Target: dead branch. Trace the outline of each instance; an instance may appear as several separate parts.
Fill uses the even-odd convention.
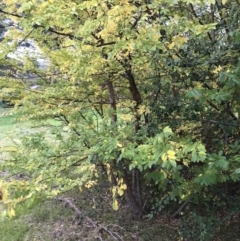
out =
[[[177,211],[172,215],[171,214],[171,218],[175,218],[187,205],[189,202],[189,200],[185,201]]]
[[[123,239],[119,233],[110,229],[111,226],[114,227],[116,227],[122,230],[124,229],[118,226],[119,225],[108,225],[106,226],[94,220],[83,214],[83,213],[70,199],[63,197],[65,198],[56,198],[56,200],[63,202],[66,206],[70,207],[78,216],[82,222],[82,223],[85,222],[85,224],[88,228],[92,228],[93,230],[93,237],[100,240],[104,240],[102,236],[104,232],[109,235],[113,238],[113,240],[119,241],[123,241]]]

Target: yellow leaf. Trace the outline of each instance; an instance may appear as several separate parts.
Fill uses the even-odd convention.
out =
[[[112,182],[110,181],[112,181],[111,168],[110,164],[108,162],[106,165],[107,171],[107,173],[108,181]]]
[[[119,196],[123,196],[124,192],[123,190],[119,188],[118,190],[118,194]]]
[[[165,161],[167,161],[167,155],[165,154],[162,155],[162,160]]]
[[[170,50],[174,48],[175,44],[174,42],[173,42],[168,45],[168,46]]]
[[[120,143],[118,143],[117,146],[121,148],[123,145]]]
[[[168,150],[167,153],[167,155],[175,155],[175,152],[172,150]]]
[[[170,155],[169,154],[168,159],[172,160],[176,160],[176,156],[172,156]]]
[[[120,187],[120,189],[125,190],[127,189],[127,185],[126,184],[122,184]]]
[[[120,116],[120,120],[121,119],[125,121],[129,121],[133,120],[133,116],[130,114],[123,114]]]
[[[114,186],[113,188],[112,186],[112,197],[114,198],[116,194],[117,190],[118,189]]]
[[[187,161],[183,161],[183,164],[186,166],[188,166],[188,162]]]
[[[228,0],[222,0],[222,4],[225,5]]]
[[[112,182],[112,176],[110,175],[108,175],[108,181],[111,182]]]
[[[168,159],[175,160],[176,158],[175,154],[177,154],[172,150],[171,150],[167,151],[167,153]]]
[[[220,66],[216,67],[213,71],[213,73],[217,74],[222,71],[222,67]]]
[[[114,200],[112,204],[113,210],[117,211],[119,209],[118,202],[117,200]]]
[[[123,178],[119,178],[121,179],[117,180],[118,184],[119,185],[123,183]]]
[[[3,202],[7,201],[8,197],[8,193],[7,189],[3,188],[2,189],[2,200]]]
[[[168,45],[169,49],[173,49],[174,47],[179,48],[183,45],[183,44],[188,42],[188,38],[186,37],[179,36],[175,36],[172,38],[172,42]]]
[[[94,185],[94,182],[92,181],[88,181],[85,185],[85,187],[89,189],[90,188]]]
[[[10,210],[8,212],[9,217],[14,217],[15,216],[15,212],[13,208],[10,208]]]

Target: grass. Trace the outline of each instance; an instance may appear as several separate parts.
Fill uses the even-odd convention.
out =
[[[14,113],[12,108],[0,108],[0,148],[10,144],[11,143],[11,139],[14,138],[18,137],[20,133],[20,131],[28,127],[29,127],[29,123],[25,122],[24,123],[18,122],[15,120],[20,116],[15,113]]]
[[[12,130],[13,130],[15,123],[16,125],[15,120],[15,116],[11,114],[11,110],[9,109],[1,109],[0,107],[0,130],[1,140],[3,136],[3,135],[11,131]]]
[[[22,219],[18,219],[14,220],[5,220],[0,222],[1,227],[0,229],[0,233],[1,241],[23,241],[25,236],[29,231],[31,228],[26,222],[22,222]]]
[[[12,140],[17,140],[22,136],[32,133],[36,131],[40,131],[42,130],[49,129],[49,127],[32,128],[33,125],[32,125],[30,121],[18,121],[18,118],[20,118],[19,114],[15,113],[13,108],[0,108],[0,150],[2,149],[1,148],[12,144]],[[59,125],[59,122],[55,120],[48,120],[45,125],[51,126],[49,125],[55,126]],[[46,134],[50,136],[50,130],[47,130]]]

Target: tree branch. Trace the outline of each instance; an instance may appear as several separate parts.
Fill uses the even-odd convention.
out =
[[[24,18],[25,17],[14,13],[10,13],[5,11],[1,9],[0,8],[0,12],[5,14],[8,15],[20,18]]]
[[[190,200],[188,200],[184,202],[176,212],[172,215],[171,214],[171,218],[174,218],[188,205],[189,201]]]

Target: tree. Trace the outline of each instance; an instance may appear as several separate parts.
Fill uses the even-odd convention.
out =
[[[9,166],[14,173],[24,172],[27,177],[5,184],[8,190],[15,194],[11,196],[12,204],[28,199],[32,200],[41,194],[44,197],[56,195],[75,186],[90,187],[97,184],[100,167],[104,169],[112,183],[113,208],[118,209],[117,196],[125,195],[134,218],[139,219],[143,214],[145,206],[143,200],[150,196],[153,203],[146,205],[158,211],[173,200],[184,201],[198,198],[206,186],[213,186],[223,182],[239,181],[238,159],[238,145],[235,141],[239,135],[239,84],[237,63],[238,53],[238,1],[193,1],[148,1],[100,1],[21,1],[7,0],[2,3],[1,13],[17,22],[21,30],[9,29],[9,34],[1,43],[1,56],[5,58],[20,41],[30,38],[36,42],[50,62],[48,70],[38,70],[34,57],[27,58],[21,67],[17,61],[7,60],[15,71],[35,73],[39,78],[32,81],[21,77],[16,78],[1,77],[1,87],[16,88],[19,92],[19,98],[14,102],[23,117],[40,123],[53,118],[59,123],[54,125],[51,138],[45,133],[38,133],[25,137],[18,146],[18,150],[9,161],[1,164],[5,168]],[[39,85],[40,89],[34,90],[30,88],[33,83]],[[10,39],[17,42],[10,45],[5,43]]]

